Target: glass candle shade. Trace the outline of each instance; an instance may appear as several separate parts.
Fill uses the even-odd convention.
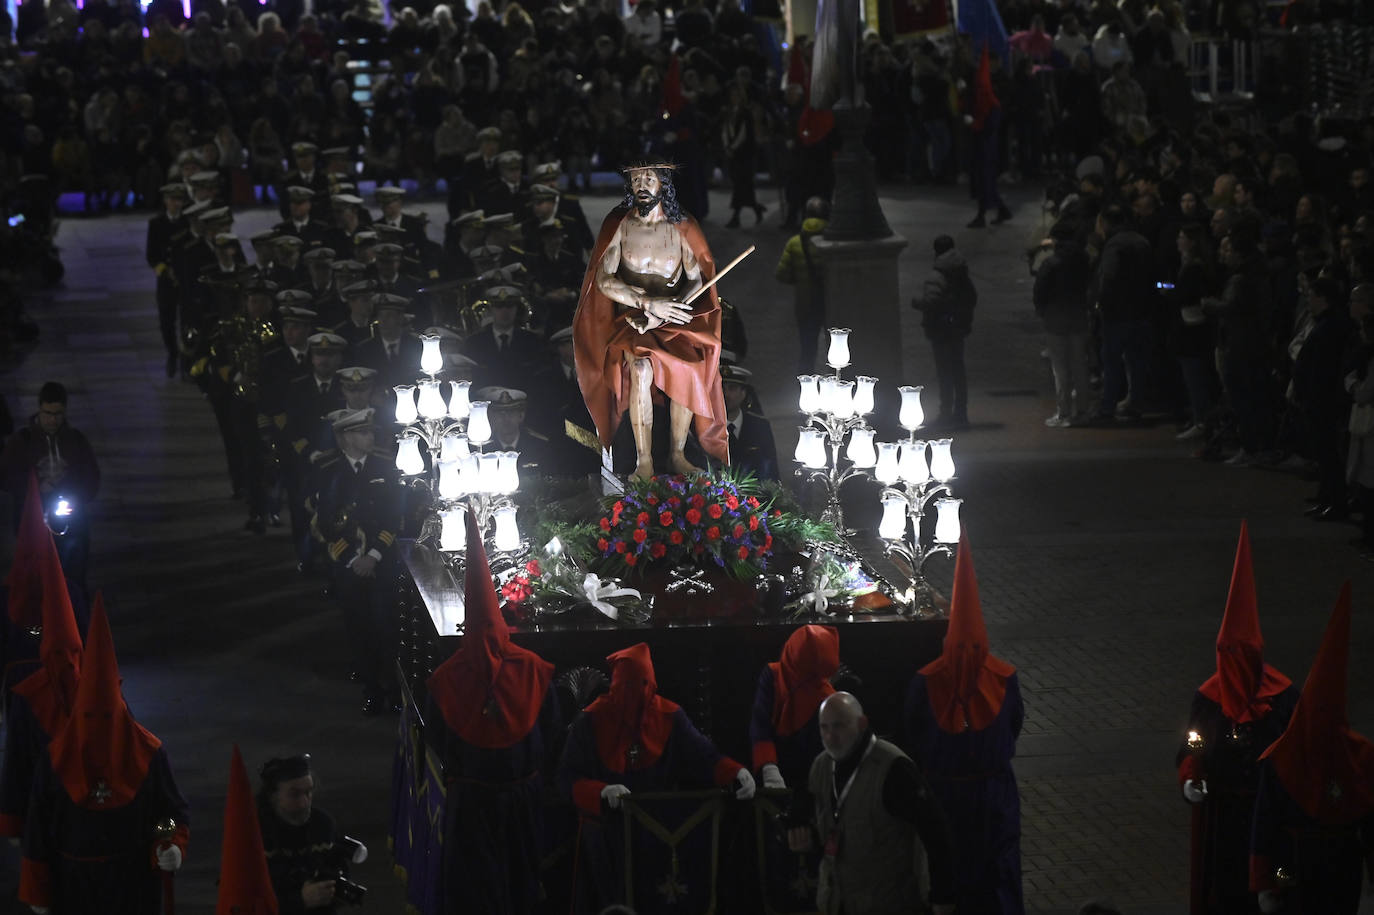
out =
[[[396,397],[395,408],[395,419],[398,424],[408,425],[414,422],[418,416],[415,400],[415,387],[411,385],[399,385],[393,388]]]
[[[829,330],[830,340],[827,356],[827,364],[832,368],[841,369],[849,365],[851,361],[851,357],[849,345],[849,337],[852,331],[848,328],[832,328]]]
[[[823,431],[810,427],[801,429],[801,434],[802,439],[797,450],[801,457],[801,464],[810,469],[817,469],[824,468],[827,463],[825,448],[825,437]]]
[[[934,535],[935,542],[950,545],[957,544],[960,538],[961,528],[959,515],[962,499],[943,498],[936,501],[937,517]]]
[[[833,398],[833,406],[832,411],[837,419],[847,419],[854,415],[854,394],[855,382],[846,380],[840,380],[835,382]]]
[[[430,380],[419,383],[418,415],[426,419],[438,419],[446,414],[447,408],[440,390],[441,382]]]
[[[899,410],[899,425],[910,432],[914,432],[924,424],[925,417],[921,399],[923,387],[906,385],[898,388],[901,398],[901,404]]]
[[[499,493],[508,495],[515,493],[519,487],[519,477],[518,466],[519,452],[515,451],[499,452],[498,475]]]
[[[469,415],[470,406],[469,402],[470,382],[465,380],[450,382],[452,390],[448,408],[449,415],[453,418],[461,420]]]
[[[856,415],[865,416],[873,412],[874,408],[874,391],[878,379],[873,376],[859,375],[856,380],[853,402],[853,411]]]
[[[880,442],[876,444],[877,454],[874,476],[878,482],[889,486],[897,482],[899,478],[898,462],[899,444],[891,442]]]
[[[464,551],[466,536],[465,518],[466,510],[461,505],[442,510],[438,513],[441,525],[439,547],[440,551],[449,552]]]
[[[422,349],[420,364],[421,371],[432,376],[436,374],[443,368],[443,358],[441,350],[442,338],[438,335],[421,335]]]
[[[441,441],[440,460],[445,461],[457,460],[468,455],[470,451],[466,436],[460,433],[450,433],[443,436]]]
[[[399,438],[397,455],[395,461],[396,467],[401,474],[411,476],[423,473],[426,464],[419,448],[419,439],[411,434]]]
[[[820,376],[809,374],[798,375],[800,387],[799,400],[799,411],[805,414],[815,414],[821,410],[821,397],[819,387]]]
[[[494,514],[495,522],[495,529],[493,537],[493,544],[498,551],[510,552],[518,549],[520,544],[520,535],[516,518],[516,508],[509,506],[498,508]]]
[[[922,485],[929,481],[930,476],[926,460],[926,442],[922,441],[902,443],[898,471],[899,477],[905,483],[916,486]]]
[[[941,483],[945,483],[954,478],[957,473],[951,452],[952,439],[945,438],[929,442],[931,447],[930,476]]]
[[[494,453],[478,455],[479,471],[477,481],[477,491],[484,494],[495,494],[500,492],[500,453]]]
[[[477,446],[485,445],[491,439],[492,431],[488,416],[489,401],[478,401],[470,404],[470,413],[467,428],[467,434],[470,444]]]
[[[461,459],[439,460],[438,495],[445,500],[454,500],[460,498],[462,494],[461,479]]]
[[[879,526],[879,538],[886,540],[901,540],[905,534],[907,519],[907,502],[904,496],[897,493],[889,493],[882,498],[883,511]]]
[[[873,468],[877,462],[877,457],[874,446],[874,430],[865,428],[856,428],[852,431],[845,455],[853,464],[855,468],[864,469]]]

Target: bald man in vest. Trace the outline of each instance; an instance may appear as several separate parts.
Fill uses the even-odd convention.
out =
[[[788,843],[793,851],[804,852],[819,835],[822,849],[816,904],[823,915],[892,915],[920,911],[926,900],[919,865],[923,850],[930,873],[929,903],[935,915],[954,915],[953,861],[948,827],[924,779],[910,758],[892,743],[875,736],[857,698],[848,692],[835,692],[822,703],[818,717],[823,749],[812,764],[807,793],[799,792],[789,819]],[[798,815],[809,811],[810,817],[799,821]]]

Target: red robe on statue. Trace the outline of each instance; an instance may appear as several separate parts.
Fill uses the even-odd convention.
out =
[[[602,446],[609,449],[629,401],[630,379],[625,355],[652,361],[654,388],[672,401],[691,408],[698,440],[706,454],[728,465],[728,436],[719,366],[721,343],[721,311],[714,286],[693,304],[694,319],[682,326],[666,325],[641,334],[627,322],[627,311],[597,289],[595,279],[599,264],[614,234],[631,211],[623,206],[613,209],[605,218],[590,259],[573,323],[575,359],[579,384]],[[703,283],[715,276],[715,264],[700,226],[687,214],[675,225],[691,248],[699,266]]]

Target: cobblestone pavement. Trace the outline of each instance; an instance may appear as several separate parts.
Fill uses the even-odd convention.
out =
[[[1187,812],[1174,787],[1171,762],[1193,690],[1210,672],[1240,518],[1250,521],[1268,658],[1301,683],[1340,583],[1351,576],[1357,602],[1350,685],[1352,723],[1374,732],[1374,625],[1368,612],[1374,569],[1345,544],[1353,528],[1310,523],[1300,513],[1311,485],[1288,476],[1197,462],[1173,438],[1173,424],[1127,429],[1057,430],[1041,424],[1054,409],[1022,252],[1038,211],[1028,190],[1012,224],[979,232],[959,229],[971,214],[964,192],[899,189],[882,198],[889,221],[911,243],[899,262],[903,300],[919,292],[933,235],[951,231],[968,257],[981,295],[968,352],[973,428],[955,437],[958,480],[994,650],[1019,667],[1028,711],[1017,763],[1023,806],[1023,864],[1028,908],[1045,913],[1070,912],[1089,897],[1108,896],[1136,915],[1183,911],[1186,883]],[[319,803],[377,850],[383,849],[393,722],[358,717],[354,690],[344,681],[343,642],[333,611],[318,597],[318,584],[296,578],[284,533],[273,530],[263,542],[239,531],[242,507],[230,501],[211,415],[193,389],[163,378],[149,272],[142,262],[143,218],[125,216],[64,222],[60,237],[69,273],[63,290],[32,307],[44,333],[41,344],[5,370],[4,392],[17,416],[27,415],[40,382],[59,377],[72,387],[71,421],[91,435],[106,475],[96,515],[94,584],[104,589],[113,612],[128,694],[141,718],[166,740],[183,787],[198,814],[198,833],[177,894],[184,911],[209,911],[213,901],[219,814],[231,736],[258,762],[287,745],[311,750],[325,775]],[[720,261],[752,242],[760,247],[723,285],[749,326],[751,364],[784,457],[793,450],[796,347],[789,291],[771,278],[785,235],[776,226],[777,205],[761,229],[722,230],[723,193],[715,193],[707,234]],[[931,384],[934,376],[914,311],[902,309],[907,382]],[[373,855],[360,879],[374,886],[374,911],[393,911],[399,892],[382,853]],[[235,229],[244,238],[276,218],[261,209],[241,214]],[[853,521],[877,502],[860,484],[851,495]],[[584,202],[595,221],[614,201],[596,196]],[[931,578],[947,585],[951,569],[936,559]],[[845,307],[864,308],[863,289]]]

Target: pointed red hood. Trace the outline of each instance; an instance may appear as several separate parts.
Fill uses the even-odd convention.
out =
[[[987,634],[979,599],[976,576],[966,535],[961,535],[957,554],[949,622],[941,656],[919,670],[926,678],[927,695],[938,726],[946,732],[956,734],[985,728],[995,720],[1000,711],[1006,688],[1006,680],[1016,670],[1013,666],[990,654]]]
[[[43,556],[49,552],[55,553],[52,536],[43,516],[43,507],[36,476],[31,470],[14,547],[13,563],[7,581],[9,618],[14,625],[27,629],[35,629],[42,624],[41,612]]]
[[[216,915],[278,915],[279,909],[267,864],[252,786],[238,746],[234,743],[224,813],[224,828],[216,911]]]
[[[1350,729],[1347,718],[1347,670],[1351,623],[1351,584],[1346,580],[1329,619],[1322,642],[1285,732],[1260,757],[1269,759],[1285,790],[1309,816],[1326,825],[1354,823],[1374,813],[1374,743]]]
[[[837,628],[813,624],[800,627],[793,632],[785,644],[779,661],[768,664],[774,675],[773,725],[776,737],[785,737],[797,732],[815,715],[821,702],[835,691],[829,680],[839,668],[839,637]]]
[[[976,130],[981,130],[987,117],[995,110],[1000,108],[1000,102],[997,98],[992,84],[989,48],[984,44],[974,82],[973,121],[972,127]]]
[[[522,740],[536,724],[554,667],[533,652],[510,642],[509,629],[501,614],[482,540],[473,514],[468,511],[465,588],[465,627],[460,649],[436,669],[427,682],[427,688],[451,730],[469,744],[488,749],[508,747]]]
[[[93,604],[74,708],[69,719],[48,746],[53,768],[73,803],[88,809],[111,809],[130,803],[140,788],[161,741],[135,721],[122,696],[118,666],[103,599]]]
[[[589,705],[586,712],[591,718],[599,756],[603,765],[615,772],[647,768],[660,757],[672,730],[672,717],[680,706],[657,695],[657,683],[648,645],[641,642],[606,657],[611,664],[611,683],[609,691]],[[633,747],[638,758],[629,760]]]
[[[1273,698],[1287,688],[1291,682],[1287,677],[1263,662],[1263,640],[1259,624],[1248,526],[1242,521],[1226,609],[1216,642],[1217,670],[1199,689],[1202,694],[1218,704],[1228,718],[1239,723],[1255,721],[1268,713]]]
[[[39,559],[38,576],[41,582],[42,633],[40,642],[39,655],[42,667],[15,685],[14,691],[24,697],[47,736],[52,737],[65,725],[76,699],[83,647],[65,578],[56,549],[49,534],[48,549]]]

